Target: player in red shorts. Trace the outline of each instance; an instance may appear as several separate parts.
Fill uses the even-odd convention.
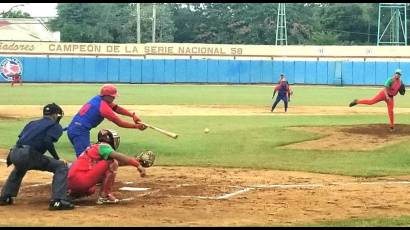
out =
[[[22,84],[21,74],[17,74],[12,76],[11,86],[12,86],[13,88],[14,84],[20,83],[21,86]]]
[[[384,88],[377,93],[373,98],[369,99],[364,99],[358,100],[356,99],[349,104],[349,107],[356,106],[354,105],[361,104],[372,105],[381,101],[385,101],[387,105],[388,110],[388,114],[390,122],[390,130],[393,131],[394,129],[394,115],[393,111],[394,107],[394,96],[396,96],[399,91],[400,87],[405,84],[400,79],[401,75],[401,71],[400,69],[396,69],[395,74],[391,78],[387,79],[384,85]],[[403,95],[405,93],[399,93]]]
[[[130,165],[137,168],[142,178],[146,175],[145,168],[141,165],[137,159],[125,155],[116,151],[120,143],[120,136],[113,130],[104,129],[99,131],[98,136],[98,142],[91,145],[85,150],[82,153],[71,166],[68,173],[68,191],[71,198],[77,198],[94,194],[96,191],[96,185],[101,182],[101,188],[98,197],[97,204],[112,203],[116,203],[119,201],[112,193],[112,187],[114,183],[118,167],[124,165]]]

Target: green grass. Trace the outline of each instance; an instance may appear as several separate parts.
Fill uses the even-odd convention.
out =
[[[367,177],[380,176],[410,175],[410,139],[399,144],[372,151],[289,150],[277,148],[284,145],[319,138],[319,134],[302,131],[291,131],[286,128],[293,126],[332,126],[382,123],[388,125],[387,115],[364,115],[359,114],[344,116],[146,116],[141,118],[146,122],[180,134],[179,138],[175,140],[149,129],[142,131],[119,128],[106,120],[97,128],[92,130],[92,140],[94,141],[99,128],[113,128],[119,131],[121,138],[120,152],[133,155],[147,148],[158,153],[156,165],[171,166],[236,167],[258,169],[291,170]],[[178,104],[190,104],[205,105],[209,104],[232,105],[252,105],[267,106],[271,105],[272,86],[243,86],[179,85],[152,85],[122,84],[118,85],[120,97],[115,101],[121,105],[134,104],[138,105],[153,104],[173,105]],[[81,105],[97,93],[101,84],[56,84],[52,85],[34,84],[26,84],[22,87],[11,87],[7,84],[0,84],[0,105],[44,105],[51,102],[55,102],[61,105]],[[292,106],[346,106],[353,98],[370,98],[379,91],[381,87],[337,87],[315,86],[294,86],[294,95],[292,99]],[[410,217],[404,216],[399,218],[381,218],[324,222],[318,226],[410,226]],[[0,119],[0,148],[8,148],[14,144],[18,134],[29,120],[25,119]],[[72,161],[74,157],[74,151],[65,133],[56,145],[56,149],[63,158]],[[395,97],[395,107],[410,107],[410,102],[408,95]],[[395,116],[396,124],[410,124],[410,115],[400,114]],[[64,117],[62,121],[63,128],[70,122],[71,117]],[[205,127],[211,129],[209,134],[202,133]],[[385,103],[379,103],[373,106],[385,107]]]
[[[392,218],[375,218],[357,219],[338,221],[332,221],[320,222],[322,223],[311,225],[313,224],[299,226],[302,227],[410,227],[410,216],[400,216],[402,217]]]
[[[209,104],[232,105],[270,105],[272,102],[272,86],[228,85],[224,86],[210,85],[152,85],[130,84],[117,84],[120,96],[115,101],[120,104],[155,105],[165,104],[169,105],[182,104],[180,105],[198,104],[209,105]],[[97,94],[102,84],[26,84],[22,87],[15,87],[11,88],[9,84],[0,84],[0,105],[43,105],[53,101],[62,105],[79,105],[85,103],[88,99]],[[292,105],[317,106],[347,106],[353,99],[360,98],[369,98],[374,96],[382,87],[342,87],[320,86],[293,86],[294,94],[291,101]],[[395,98],[397,107],[410,107],[410,100],[406,100],[405,97],[399,96]],[[383,102],[373,106],[384,106]]]

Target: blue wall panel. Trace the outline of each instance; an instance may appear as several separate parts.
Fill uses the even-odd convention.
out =
[[[273,81],[273,65],[272,61],[261,61],[261,83],[272,83]]]
[[[219,61],[217,60],[207,60],[207,82],[210,83],[218,83],[219,81],[219,76],[218,78],[219,72],[218,73],[219,66]]]
[[[125,83],[127,83],[131,81],[131,59],[118,59],[120,60],[119,67],[119,81]]]
[[[119,72],[120,64],[120,59],[116,59],[110,58],[108,60],[108,75],[107,80],[110,82],[117,82],[119,81],[119,77],[120,71]]]
[[[327,84],[332,85],[336,84],[335,83],[336,73],[336,62],[330,61],[328,61],[327,64]]]
[[[250,61],[250,83],[261,83],[262,81],[262,72],[261,74],[262,66],[262,61]]]
[[[388,68],[387,70],[388,64],[385,62],[376,62],[376,84],[380,85],[384,85],[385,82],[388,77]]]
[[[352,66],[353,70],[352,75],[353,78],[352,81],[354,85],[362,85],[366,84],[365,79],[365,75],[364,68],[365,70],[364,62],[358,62],[356,61],[351,64],[353,64]]]
[[[328,72],[328,63],[325,61],[318,61],[317,64],[316,69],[316,84],[327,84],[327,82],[328,76],[327,78]]]
[[[96,61],[95,73],[95,77],[97,82],[104,82],[108,81],[108,58],[97,58]]]
[[[73,61],[71,60],[74,58],[61,58],[60,62],[61,66],[61,72],[60,78],[62,82],[71,82],[72,80]]]
[[[153,78],[154,72],[154,68],[153,70],[154,65],[153,64],[153,60],[143,60],[142,63],[142,75],[141,73],[142,79],[142,83],[151,83],[155,80]]]
[[[84,82],[94,82],[98,81],[98,78],[96,76],[96,65],[97,59],[93,58],[84,58],[84,67],[85,65],[84,72]]]
[[[351,85],[353,82],[353,63],[349,61],[347,61],[342,63],[342,81],[343,85]]]
[[[36,65],[36,81],[41,82],[48,82],[49,80],[48,66],[49,60],[44,58],[37,57],[36,60],[37,61]]]
[[[197,63],[198,72],[199,76],[198,77],[199,81],[197,82],[206,82],[208,81],[207,76],[207,61],[205,60],[199,60]]]
[[[176,76],[176,82],[182,83],[183,82],[187,82],[187,63],[186,65],[187,60],[183,59],[177,59],[179,60],[175,60]]]
[[[226,60],[219,60],[218,67],[218,72],[219,82],[222,83],[228,83],[230,82],[229,73],[229,65],[228,65],[230,61]]]
[[[49,58],[48,73],[49,71],[49,81],[59,81],[60,79],[60,75],[61,65],[60,60],[62,60],[58,57],[59,58]]]
[[[364,62],[364,80],[366,85],[372,85],[376,84],[376,63],[372,61],[368,61],[370,62]]]
[[[227,74],[228,72],[228,78],[230,83],[240,83],[240,79],[239,66],[240,66],[239,62],[233,62],[229,61],[228,64],[228,69]]]
[[[250,61],[248,60],[240,60],[242,61],[238,61],[239,67],[239,83],[249,83],[251,78],[250,75]]]
[[[142,81],[142,60],[136,59],[132,59],[131,62],[131,66],[130,73],[131,77],[130,78],[131,83],[141,83]]]
[[[403,81],[405,85],[409,85],[410,83],[410,63],[408,62],[400,62],[400,69],[402,70],[402,74],[401,79]]]
[[[165,64],[164,60],[153,60],[153,78],[152,82],[155,83],[164,83],[165,81],[165,74],[164,76],[165,68]]]
[[[388,62],[388,72],[386,78],[387,79],[389,77],[393,76],[396,69],[400,68],[400,62]]]
[[[72,79],[73,82],[83,82],[85,77],[84,72],[84,66],[85,66],[84,62],[84,58],[74,58],[73,61]]]
[[[281,73],[283,73],[286,75],[288,74],[284,73],[284,65],[284,61],[273,61],[273,79],[275,83],[279,80],[279,77]]]
[[[306,65],[305,83],[310,84],[315,84],[317,83],[316,79],[317,75],[317,62],[311,61],[306,61]]]
[[[284,73],[286,78],[290,84],[294,84],[295,82],[295,62],[293,61],[284,61],[283,64],[284,70],[283,68],[283,73]],[[274,76],[275,81],[277,81],[279,78],[279,76]]]
[[[203,82],[207,82],[207,72],[206,67],[207,65],[206,60],[202,60],[194,59],[186,62],[187,74],[187,82],[198,83]]]
[[[36,76],[36,69],[37,65],[36,61],[36,57],[28,57],[24,59],[23,68],[23,81],[37,81]]]
[[[295,83],[305,83],[305,61],[295,61]]]
[[[171,83],[175,82],[175,74],[176,76],[175,69],[175,61],[173,60],[165,60],[164,63],[165,68],[164,73],[164,78],[166,83]]]

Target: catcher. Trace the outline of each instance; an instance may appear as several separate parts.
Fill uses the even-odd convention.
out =
[[[138,157],[129,157],[116,151],[118,149],[120,142],[120,138],[116,131],[108,129],[101,129],[98,134],[98,142],[91,145],[84,151],[81,154],[71,166],[68,173],[68,190],[69,196],[73,199],[94,194],[96,191],[96,185],[101,183],[101,188],[98,195],[97,204],[112,203],[116,203],[120,201],[112,193],[112,187],[114,183],[118,167],[125,165],[131,165],[137,168],[141,177],[146,176],[146,170],[144,169],[153,165],[155,159],[155,155],[152,151],[142,152]]]
[[[401,78],[401,70],[396,68],[395,73],[392,77],[387,79],[384,85],[384,88],[379,91],[373,98],[369,99],[353,100],[349,105],[349,107],[356,106],[354,105],[361,104],[372,105],[381,101],[385,101],[387,105],[389,119],[390,121],[390,131],[394,131],[394,115],[393,111],[394,107],[394,98],[397,94],[404,95],[405,93],[405,86],[403,82],[400,78]]]

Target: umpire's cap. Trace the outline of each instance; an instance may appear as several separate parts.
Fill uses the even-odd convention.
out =
[[[52,104],[47,104],[43,109],[43,114],[44,116],[49,115],[57,114],[60,119],[64,116],[64,113],[61,107],[58,105],[54,103],[50,103]]]

